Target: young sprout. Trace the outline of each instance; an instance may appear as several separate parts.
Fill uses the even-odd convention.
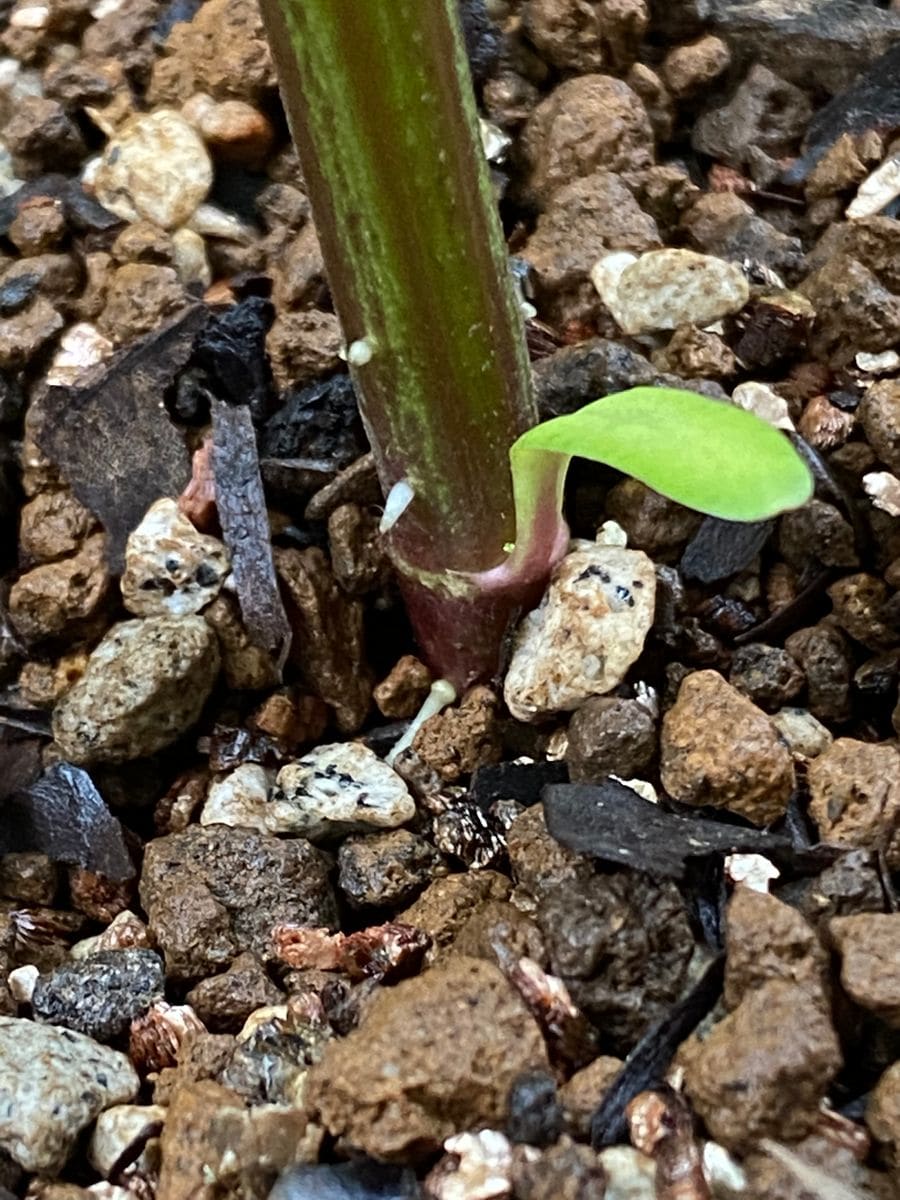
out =
[[[520,301],[512,285],[507,249],[483,147],[456,0],[261,0],[261,8],[329,279],[330,290],[347,342],[346,354],[386,502],[382,529],[421,652],[436,676],[448,679],[457,690],[496,674],[505,637],[519,615],[536,605],[569,540],[561,509],[565,474],[573,454],[596,458],[635,476],[673,499],[729,519],[754,520],[802,503],[812,491],[809,473],[783,435],[735,408],[688,393],[644,388],[614,396],[533,428],[537,418]]]
[[[761,521],[808,502],[814,489],[811,472],[785,434],[754,415],[727,403],[679,389],[645,387],[614,394],[532,428],[515,440],[510,452],[516,519],[516,540],[505,559],[492,569],[467,576],[473,588],[485,596],[506,596],[534,574],[535,564],[547,561],[547,536],[556,538],[555,562],[564,554],[567,530],[561,514],[566,475],[572,458],[578,456],[617,468],[673,500],[708,515],[734,521]]]
[[[572,457],[578,456],[614,467],[674,501],[709,515],[732,521],[758,522],[807,503],[813,492],[813,479],[808,467],[784,433],[742,408],[692,392],[669,388],[643,387],[612,395],[531,428],[517,439],[510,450],[517,527],[515,550],[496,571],[513,574],[533,552],[532,543],[547,519],[546,506],[560,511],[566,474]]]

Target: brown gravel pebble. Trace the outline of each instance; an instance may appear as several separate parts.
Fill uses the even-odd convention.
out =
[[[851,637],[873,651],[889,649],[900,641],[900,632],[891,616],[884,610],[890,596],[887,586],[880,577],[866,573],[859,573],[842,578],[828,588],[828,594],[832,601],[834,619]]]
[[[582,856],[565,848],[551,836],[547,828],[542,804],[534,804],[515,819],[507,832],[507,848],[513,877],[522,888],[536,898],[545,890],[567,880],[587,880],[593,873],[591,864]]]
[[[584,73],[608,67],[623,71],[633,62],[649,20],[647,0],[601,0],[587,8],[577,0],[526,0],[522,12],[523,30],[541,56],[550,64],[559,69]]]
[[[818,1106],[830,1081],[842,1064],[839,1046],[824,1006],[802,988],[774,979],[747,993],[733,1012],[717,1023],[703,1041],[693,1038],[679,1052],[685,1072],[685,1090],[713,1137],[731,1150],[746,1149],[761,1137],[793,1140],[811,1131],[816,1123]]]
[[[18,686],[21,697],[28,705],[39,708],[53,708],[83,675],[87,665],[88,655],[86,649],[79,649],[51,663],[34,661],[26,662],[19,673]]]
[[[672,97],[660,75],[647,64],[640,62],[635,62],[629,71],[625,81],[641,100],[647,112],[656,139],[661,142],[671,141],[676,119],[675,105]]]
[[[900,755],[892,745],[866,743],[848,738],[840,738],[810,764],[808,774],[811,796],[810,813],[823,840],[882,850],[891,869],[900,867]]]
[[[616,1054],[627,1054],[651,1022],[663,1016],[681,993],[695,944],[684,906],[676,887],[669,883],[658,884],[641,873],[619,872],[583,880],[565,881],[542,892],[535,916],[546,943],[551,969],[566,985],[574,1002],[603,1034],[605,1044]]]
[[[35,96],[25,96],[20,101],[13,116],[8,120],[3,130],[3,141],[12,156],[14,169],[21,178],[34,178],[49,170],[57,171],[77,167],[85,153],[85,146],[78,128],[58,101]]]
[[[279,1106],[248,1107],[237,1093],[211,1081],[181,1084],[172,1095],[161,1139],[162,1161],[156,1200],[194,1200],[210,1191],[210,1175],[216,1180],[216,1187],[249,1200],[264,1200],[280,1171],[296,1163],[316,1161],[322,1133],[310,1124],[303,1109]]]
[[[545,212],[539,217],[535,230],[522,250],[522,255],[533,267],[537,303],[545,318],[562,325],[571,320],[587,320],[600,311],[600,301],[589,273],[597,259],[612,250],[644,251],[662,245],[655,220],[642,210],[630,191],[616,175],[603,169],[567,184],[555,192]]]
[[[98,327],[117,344],[126,343],[154,330],[167,319],[175,315],[188,304],[189,299],[173,268],[146,263],[127,263],[114,271],[109,281],[106,305],[98,320]]]
[[[600,1104],[606,1091],[622,1068],[623,1060],[609,1055],[601,1055],[587,1066],[576,1072],[559,1088],[559,1097],[570,1133],[580,1140],[589,1140],[592,1115]]]
[[[338,851],[338,887],[354,907],[391,905],[407,902],[440,872],[443,860],[433,846],[422,838],[406,830],[392,830],[363,836],[350,836],[342,842]]]
[[[829,923],[828,931],[841,956],[841,984],[853,1001],[861,1007],[874,1013],[894,1028],[900,1028],[900,914],[867,913],[835,918]]]
[[[663,720],[661,744],[661,778],[666,791],[681,803],[727,808],[762,826],[782,816],[795,786],[791,756],[768,717],[713,670],[690,674],[681,686],[676,703]]]
[[[134,881],[115,882],[86,869],[71,867],[68,872],[68,885],[72,906],[78,911],[94,920],[107,924],[111,922],[121,913],[133,906],[136,892],[136,885]]]
[[[267,348],[276,385],[281,389],[310,382],[341,367],[339,355],[343,342],[338,319],[334,314],[318,310],[279,313],[267,336]]]
[[[172,1094],[180,1084],[217,1078],[227,1066],[235,1049],[235,1036],[224,1034],[210,1034],[201,1028],[187,1030],[183,1037],[174,1047],[170,1065],[162,1069],[154,1086],[153,1099],[155,1103],[168,1104]],[[177,1054],[177,1066],[174,1065]]]
[[[317,233],[312,223],[308,221],[296,236],[284,231],[285,242],[284,246],[270,238],[270,261],[274,284],[273,299],[278,309],[305,308],[312,306],[324,287],[325,273],[324,261]]]
[[[271,148],[274,137],[273,125],[262,111],[242,100],[227,100],[217,103],[201,92],[184,106],[182,113],[195,122],[201,135],[215,158],[222,162],[238,164],[252,169],[261,166]],[[187,107],[195,104],[195,109],[189,112]]]
[[[822,624],[793,632],[785,641],[785,649],[802,666],[807,682],[808,708],[822,722],[844,722],[849,714],[850,690],[853,665],[848,645],[840,630],[831,624]]]
[[[251,716],[250,723],[252,727],[274,738],[289,749],[294,749],[303,744],[318,740],[326,729],[329,716],[327,706],[317,697],[292,689],[272,693]]]
[[[585,1146],[575,1144],[563,1137],[557,1145],[549,1148],[536,1158],[520,1154],[514,1157],[512,1176],[517,1200],[603,1200],[612,1194],[641,1196],[647,1193],[612,1191],[608,1187],[608,1176],[597,1154]]]
[[[834,567],[853,567],[859,564],[853,528],[835,506],[813,498],[806,506],[783,516],[779,524],[778,547],[787,562],[798,568],[807,567],[812,561]]]
[[[662,73],[666,83],[673,95],[679,99],[708,86],[730,67],[731,57],[728,42],[710,33],[693,42],[676,47],[667,54],[662,65]]]
[[[727,905],[725,931],[727,951],[724,997],[727,1008],[734,1010],[748,992],[772,980],[780,980],[802,989],[814,999],[823,999],[828,978],[829,959],[813,928],[798,911],[774,896],[739,885]]]
[[[252,950],[264,960],[272,959],[271,931],[279,922],[300,920],[312,925],[332,927],[336,924],[335,900],[328,882],[325,858],[301,837],[287,841],[241,829],[192,826],[183,833],[154,840],[147,846],[140,886],[141,904],[147,913],[150,930],[165,955],[168,976],[182,980],[199,980],[215,973],[241,953]]]
[[[27,562],[48,563],[75,552],[89,532],[96,527],[96,520],[68,489],[42,491],[23,506],[20,517],[19,540],[20,553]]]
[[[284,1001],[283,994],[267,975],[261,959],[250,951],[237,956],[224,974],[211,976],[197,984],[187,995],[185,999],[212,1033],[237,1033],[253,1010]]]
[[[814,1132],[789,1146],[791,1154],[818,1172],[817,1178],[806,1186],[785,1163],[764,1152],[752,1152],[742,1161],[747,1177],[747,1188],[743,1194],[749,1200],[805,1200],[812,1196],[821,1197],[825,1188],[841,1188],[850,1197],[876,1197],[880,1200],[892,1200],[893,1194],[890,1184],[881,1173],[870,1172],[847,1147],[836,1144],[826,1136]],[[887,1181],[887,1190],[876,1190]]]
[[[812,114],[810,101],[805,92],[781,78],[762,63],[755,63],[729,101],[719,109],[707,109],[694,126],[691,140],[694,148],[738,169],[748,162],[751,149],[776,157],[786,153],[804,131]]]
[[[733,658],[729,678],[730,683],[766,712],[775,712],[796,700],[804,688],[806,681],[804,675],[793,658],[785,650],[760,643],[750,643],[738,648]]]
[[[350,596],[363,596],[383,586],[390,576],[391,569],[379,531],[379,516],[376,511],[353,504],[345,504],[337,507],[328,517],[328,532],[333,572],[340,586]]]
[[[623,81],[604,75],[590,74],[565,81],[540,103],[529,118],[524,131],[522,148],[532,168],[531,187],[544,203],[561,187],[598,169],[620,171],[649,165],[652,160],[653,133],[646,111],[637,95]]]
[[[509,878],[494,871],[484,870],[435,879],[415,902],[398,914],[397,920],[419,929],[430,936],[433,946],[433,955],[450,945],[462,927],[479,906],[489,901],[502,901],[507,899],[511,890]]]
[[[848,221],[838,221],[831,225],[812,249],[808,257],[808,263],[811,269],[818,269],[837,255],[847,255],[861,263],[870,271],[874,273],[889,290],[896,293],[900,290],[900,271],[897,266],[897,250],[900,243],[896,220],[881,215]]]
[[[853,258],[843,254],[837,254],[803,281],[798,289],[811,301],[816,313],[816,323],[810,345],[816,355],[835,365],[844,365],[861,350],[878,353],[893,346],[900,336],[900,298],[889,291],[870,270]]]
[[[850,133],[843,133],[825,153],[811,171],[806,181],[805,192],[807,199],[813,201],[849,190],[862,181],[868,173],[866,165],[859,156],[857,142]]]
[[[35,852],[18,852],[4,855],[0,860],[0,896],[19,901],[25,905],[52,906],[59,884],[59,870],[46,854]]]
[[[735,374],[738,369],[738,362],[730,347],[718,334],[702,330],[690,324],[677,327],[667,346],[662,350],[653,352],[652,363],[660,370],[673,373],[685,379],[698,378],[720,379]]]
[[[893,1167],[895,1177],[900,1177],[900,1060],[886,1070],[870,1095],[865,1116],[866,1123],[875,1139],[880,1143],[884,1150],[889,1164]]]
[[[882,912],[884,905],[884,893],[874,854],[869,851],[855,850],[844,854],[832,865],[813,878],[796,882],[783,889],[780,894],[793,905],[822,933],[823,928],[834,917],[866,912]]]
[[[427,695],[432,681],[431,671],[414,655],[405,655],[399,659],[390,672],[373,690],[373,698],[378,709],[384,717],[392,719],[410,718],[416,714]]]
[[[26,287],[34,292],[38,298],[46,300],[64,317],[70,316],[78,307],[78,296],[81,290],[82,274],[79,264],[70,253],[41,253],[29,258],[23,258],[7,267],[0,279],[0,287],[13,289]]]
[[[104,555],[105,535],[98,533],[88,538],[76,555],[33,568],[15,583],[10,593],[9,606],[10,614],[18,632],[29,641],[37,641],[45,638],[82,635],[97,627],[110,592],[112,581]]]
[[[339,728],[344,732],[355,732],[365,719],[370,705],[373,680],[363,652],[363,609],[361,603],[346,596],[339,590],[325,555],[317,547],[301,551],[275,548],[275,563],[279,577],[285,586],[288,616],[294,632],[291,654],[313,691],[334,708]]]
[[[892,471],[900,470],[900,381],[888,379],[873,384],[865,393],[859,407],[859,416],[868,441],[882,462]]]
[[[203,617],[216,633],[221,653],[223,671],[229,687],[239,690],[257,690],[273,686],[279,681],[276,667],[270,654],[253,642],[242,622],[237,601],[230,596],[221,595],[203,612]]]
[[[133,263],[148,263],[167,266],[173,266],[175,256],[174,247],[171,234],[148,220],[137,220],[125,227],[112,244],[112,257],[118,264]]]
[[[470,690],[463,698],[458,707],[450,708],[426,721],[414,739],[412,748],[425,764],[437,773],[445,783],[455,783],[478,767],[499,761],[502,755],[499,723],[497,717],[498,699],[488,687],[479,686]]]
[[[54,248],[67,232],[67,226],[62,203],[51,197],[39,197],[23,202],[9,228],[9,238],[23,256],[40,255]]]
[[[0,318],[0,370],[19,369],[34,358],[42,348],[56,336],[64,326],[64,319],[53,304],[40,294],[28,306],[11,316]]]
[[[657,736],[656,723],[650,711],[638,701],[607,697],[597,697],[588,700],[573,715],[569,723],[566,756],[572,782],[595,782],[611,774],[626,779],[643,776],[657,752]]]
[[[163,49],[163,55],[154,65],[148,96],[151,103],[182,102],[197,92],[207,92],[216,99],[225,100],[235,98],[252,102],[273,91],[276,83],[271,56],[265,38],[257,4],[252,0],[211,0],[202,5],[190,21],[175,22]]]
[[[528,958],[540,965],[546,964],[547,957],[541,932],[533,920],[525,915],[510,902],[501,900],[487,900],[476,908],[460,928],[452,943],[452,952],[486,960],[503,967],[518,959]]]
[[[123,0],[117,8],[94,22],[85,31],[82,42],[85,57],[88,61],[97,60],[104,64],[111,60],[117,60],[123,70],[134,74],[136,79],[146,80],[153,57],[153,46],[150,36],[157,18],[157,10],[152,0]]]
[[[546,1051],[536,1024],[498,969],[482,960],[451,956],[419,976],[374,997],[361,1026],[346,1037],[327,1046],[322,1061],[311,1070],[308,1083],[308,1105],[331,1133],[383,1160],[419,1158],[437,1150],[444,1138],[465,1128],[495,1127],[504,1120],[509,1086],[522,1071],[547,1067]]]
[[[702,519],[699,514],[664,497],[636,479],[625,479],[615,485],[607,495],[606,510],[608,517],[618,522],[626,531],[629,545],[662,561],[672,561],[672,554],[680,551],[699,527]]]

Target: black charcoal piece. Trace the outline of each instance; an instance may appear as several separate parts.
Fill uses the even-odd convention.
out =
[[[731,522],[707,516],[683,553],[680,568],[686,578],[708,583],[726,579],[749,566],[768,540],[774,527],[774,521],[747,523]]]
[[[333,1165],[327,1164],[293,1167],[282,1175],[269,1194],[269,1200],[417,1200],[422,1194],[412,1170],[380,1164],[366,1158],[357,1161]]]
[[[869,65],[849,87],[836,95],[818,111],[809,124],[803,145],[804,154],[783,175],[784,182],[797,183],[805,179],[812,168],[844,133],[858,134],[871,130],[884,134],[892,134],[900,125],[900,46],[895,45]]]
[[[153,502],[163,497],[177,498],[191,479],[190,459],[182,433],[173,425],[159,401],[191,356],[194,340],[208,318],[207,309],[200,306],[187,309],[180,317],[98,367],[94,379],[87,386],[51,388],[40,405],[37,443],[66,479],[78,499],[99,518],[107,534],[106,552],[112,570],[122,571],[126,540]]]
[[[480,808],[487,810],[496,800],[513,800],[525,806],[531,806],[540,800],[543,786],[568,782],[568,768],[563,761],[537,761],[529,763],[506,762],[478,767],[473,775],[469,792],[469,800]]]
[[[3,824],[0,830],[0,851],[37,851],[47,854],[52,860],[85,869],[114,881],[122,881],[134,877],[134,866],[127,850],[121,825],[111,814],[87,772],[68,763],[62,762],[53,765],[36,781],[12,794],[5,800]]]
[[[363,428],[352,383],[347,374],[338,374],[300,389],[290,390],[282,398],[282,406],[267,422],[260,436],[260,456],[265,459],[307,459],[316,460],[336,472],[344,469],[366,452],[368,445]]]
[[[785,838],[754,829],[722,823],[699,815],[685,816],[669,812],[643,798],[630,788],[612,779],[597,784],[551,785],[544,789],[543,798],[547,827],[553,837],[567,848],[612,863],[647,872],[656,877],[680,880],[685,877],[688,860],[713,854],[748,853],[774,854],[791,852],[790,842]]]
[[[692,990],[674,1005],[668,1014],[650,1027],[627,1057],[624,1066],[606,1093],[602,1102],[594,1114],[591,1126],[591,1144],[597,1150],[627,1140],[628,1126],[625,1111],[627,1104],[642,1091],[662,1083],[666,1071],[680,1045],[715,1005],[721,993],[724,977],[725,954],[714,959]]]
[[[212,403],[213,431],[213,465],[218,513],[225,542],[231,554],[235,584],[244,624],[251,639],[271,655],[280,671],[290,650],[291,633],[280,595],[273,561],[268,516],[256,452],[256,444],[250,410],[246,405],[234,405],[215,399]]]
[[[270,377],[265,350],[265,338],[274,318],[274,307],[268,300],[255,296],[250,296],[210,319],[196,340],[194,362],[204,371],[208,389],[216,396],[233,404],[248,406],[255,421],[263,421],[268,414],[271,390]]]

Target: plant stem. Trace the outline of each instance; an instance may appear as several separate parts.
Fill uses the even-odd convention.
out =
[[[499,643],[511,609],[521,606],[550,569],[552,545],[518,583],[509,579],[482,604],[479,574],[499,565],[515,532],[508,450],[516,437],[536,421],[522,317],[510,283],[507,258],[480,137],[455,0],[262,0],[262,9],[328,272],[332,295],[349,347],[349,360],[385,495],[400,480],[412,488],[413,499],[387,537],[400,574],[415,631],[436,669],[459,686],[495,668]]]

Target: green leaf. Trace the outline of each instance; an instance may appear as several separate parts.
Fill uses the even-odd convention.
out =
[[[526,510],[533,507],[527,499],[547,469],[545,454],[582,457],[613,466],[675,501],[710,515],[733,521],[759,521],[808,502],[814,485],[808,468],[785,434],[754,415],[725,402],[677,389],[642,387],[609,396],[528,430],[512,445],[511,461],[517,494]]]

